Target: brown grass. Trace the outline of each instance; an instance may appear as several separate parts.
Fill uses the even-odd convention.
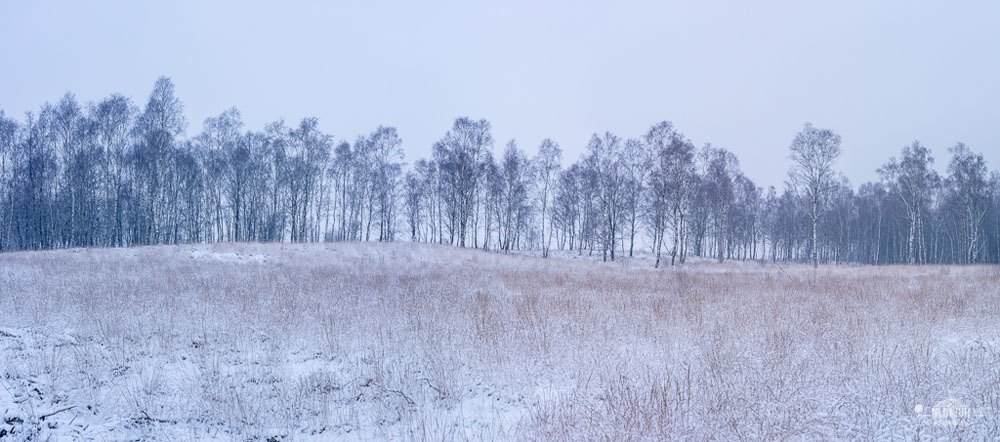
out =
[[[748,263],[692,263],[683,268],[651,269],[641,257],[626,265],[555,257],[547,260],[417,244],[221,245],[0,254],[0,327],[57,335],[73,333],[66,350],[53,350],[41,360],[5,359],[9,377],[47,373],[50,392],[124,418],[148,414],[179,422],[215,425],[234,435],[267,437],[277,428],[296,434],[365,434],[375,438],[425,439],[636,440],[776,440],[961,438],[981,441],[1000,437],[1000,272],[994,267],[824,267],[816,274],[807,266]],[[977,411],[975,418],[956,427],[936,425],[928,414],[933,404],[948,397],[961,400]]]

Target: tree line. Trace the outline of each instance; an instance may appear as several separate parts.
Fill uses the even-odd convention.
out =
[[[947,174],[938,175],[930,149],[915,141],[877,169],[880,180],[854,187],[835,169],[841,141],[836,133],[806,124],[789,145],[792,164],[784,189],[762,188],[744,174],[734,153],[707,143],[699,148],[668,121],[653,124],[646,133],[628,139],[609,132],[592,134],[583,156],[564,168],[560,145],[546,138],[531,156],[512,139],[496,155],[490,122],[460,117],[433,147],[431,157],[404,164],[402,140],[395,128],[381,126],[347,143],[319,130],[317,118],[306,118],[294,125],[279,120],[259,130],[246,129],[235,107],[205,121],[201,133],[186,136],[187,122],[170,78],[158,78],[144,107],[116,93],[96,103],[79,103],[71,93],[20,120],[0,114],[0,251],[231,241],[290,242],[411,240],[499,251],[538,250],[546,257],[552,249],[599,255],[609,261],[644,251],[653,254],[656,266],[683,263],[687,257],[879,264],[906,263],[1000,263],[1000,173],[989,171],[983,156],[960,143],[948,149]]]

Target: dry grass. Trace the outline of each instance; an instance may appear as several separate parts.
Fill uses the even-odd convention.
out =
[[[0,375],[12,390],[30,380],[39,389],[33,408],[75,405],[65,420],[81,411],[113,428],[108,438],[203,438],[224,436],[242,440],[269,437],[434,440],[708,440],[937,439],[990,440],[1000,438],[1000,276],[996,267],[824,267],[815,275],[810,267],[752,263],[695,263],[683,268],[653,270],[642,257],[626,265],[556,257],[546,260],[418,244],[224,245],[0,254],[0,326],[21,340],[0,337]],[[930,407],[948,397],[970,405],[975,415],[959,426],[933,423]]]

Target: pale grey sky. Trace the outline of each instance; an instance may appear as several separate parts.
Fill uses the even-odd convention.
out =
[[[398,127],[409,162],[426,155],[458,115],[491,120],[498,152],[512,136],[531,155],[543,138],[552,137],[564,148],[564,165],[578,157],[592,132],[612,131],[624,137],[640,136],[654,121],[670,120],[699,146],[707,141],[737,153],[744,171],[761,186],[781,185],[786,176],[788,144],[806,120],[843,135],[843,154],[838,166],[855,184],[876,178],[875,169],[916,138],[931,148],[942,171],[949,146],[960,140],[985,156],[994,171],[1000,160],[1000,1],[681,2],[551,2],[529,1],[477,2],[345,2],[279,1],[63,2],[6,2],[0,10],[0,109],[17,116],[73,91],[81,101],[95,101],[117,91],[143,105],[158,75],[171,76],[186,106],[189,136],[200,132],[203,119],[236,105],[251,129],[283,117],[293,123],[305,116],[317,116],[324,131],[349,141],[381,124]]]

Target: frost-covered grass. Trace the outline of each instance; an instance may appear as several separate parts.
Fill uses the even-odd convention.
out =
[[[346,244],[308,245],[233,244],[0,254],[0,439],[135,440],[819,440],[826,439],[889,440],[1000,439],[1000,270],[996,267],[822,267],[816,275],[806,266],[700,261],[681,268],[651,269],[648,256],[607,264],[566,252],[549,259],[416,244]],[[933,405],[950,398],[968,406],[968,419],[934,419]]]

